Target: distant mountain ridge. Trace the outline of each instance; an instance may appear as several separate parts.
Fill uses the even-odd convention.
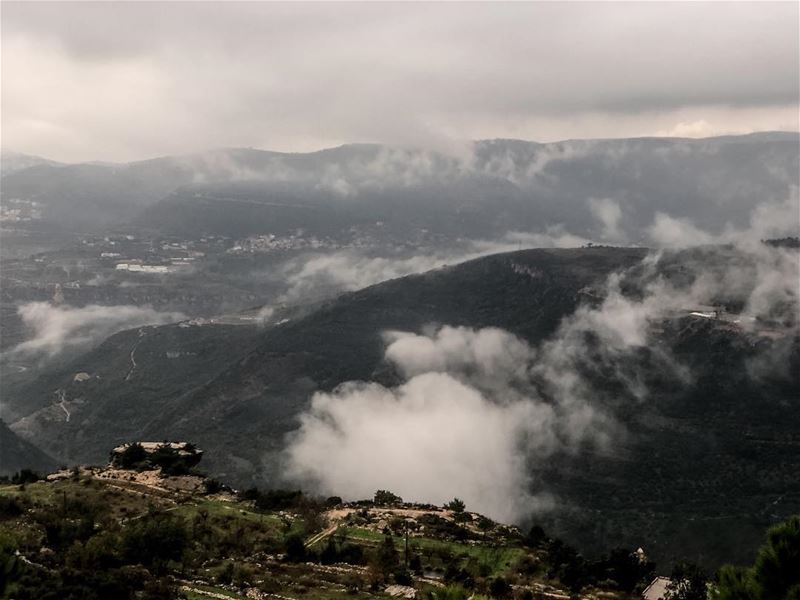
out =
[[[610,198],[620,207],[619,230],[637,242],[657,210],[713,230],[728,222],[740,226],[749,219],[754,197],[766,202],[786,200],[798,178],[799,136],[793,133],[769,132],[701,139],[653,138],[582,140],[542,143],[513,140],[485,140],[476,142],[461,156],[371,144],[351,144],[309,153],[284,153],[250,149],[225,149],[196,154],[163,157],[116,165],[86,164],[59,166],[41,163],[3,177],[3,198],[33,199],[45,205],[44,219],[75,228],[132,221],[138,225],[180,235],[278,233],[299,227],[292,212],[310,206],[316,211],[305,227],[311,231],[330,234],[332,222],[338,231],[378,221],[405,231],[430,223],[433,230],[459,236],[490,236],[511,226],[527,230],[560,223],[572,232],[602,238],[604,231],[586,203],[592,198]]]
[[[125,161],[110,161],[100,158],[78,161],[57,161],[36,155],[21,153],[11,149],[0,149],[0,156],[10,158],[23,157],[64,166],[79,164],[117,166],[155,161],[171,158],[186,158],[216,152],[247,152],[264,153],[280,156],[310,155],[330,152],[345,148],[379,148],[387,145],[377,142],[349,142],[333,146],[304,151],[286,151],[263,148],[230,146],[209,149],[205,151],[162,155]],[[771,130],[746,133],[721,134],[703,137],[657,136],[637,136],[626,138],[567,138],[543,142],[531,139],[515,138],[489,138],[474,140],[471,144],[500,143],[507,143],[525,145],[542,145],[581,142],[610,142],[624,140],[668,140],[693,142],[715,140],[736,140],[744,142],[755,141],[783,141],[800,142],[800,132],[781,130]],[[402,148],[413,149],[417,148],[412,145]]]
[[[42,165],[51,166],[62,166],[65,164],[38,156],[25,154],[3,149],[0,153],[0,176],[4,176],[33,167]]]

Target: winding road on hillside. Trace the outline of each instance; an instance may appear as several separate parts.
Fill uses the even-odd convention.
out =
[[[69,422],[71,417],[71,413],[66,406],[66,391],[63,389],[59,389],[54,393],[57,395],[58,399],[57,405],[62,409],[65,414],[65,422]]]
[[[129,381],[131,377],[137,366],[135,358],[135,352],[142,340],[145,335],[145,331],[142,327],[138,331],[138,339],[133,345],[130,352],[130,358],[131,366],[128,372],[125,377],[124,381]]]

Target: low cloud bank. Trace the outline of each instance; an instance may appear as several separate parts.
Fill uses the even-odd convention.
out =
[[[499,241],[472,241],[460,248],[435,249],[428,253],[411,256],[369,256],[357,251],[343,251],[332,253],[308,255],[289,261],[282,269],[281,276],[287,282],[287,289],[277,301],[288,303],[317,299],[323,296],[346,291],[353,291],[388,280],[463,262],[491,254],[538,247],[574,247],[586,244],[588,240],[571,234],[557,226],[538,233],[524,232],[510,232]]]
[[[679,248],[711,244],[733,244],[740,247],[758,245],[762,240],[787,236],[797,236],[800,232],[800,192],[795,185],[787,197],[781,201],[760,203],[750,213],[749,226],[745,228],[737,228],[728,223],[719,234],[712,234],[696,226],[691,219],[674,217],[662,212],[657,212],[652,223],[647,229],[648,238],[658,247]]]
[[[752,253],[758,253],[761,240],[796,235],[800,232],[800,197],[795,187],[784,200],[759,204],[751,211],[748,226],[740,229],[728,223],[717,233],[705,231],[689,219],[656,212],[649,226],[637,228],[635,237],[625,227],[630,217],[626,203],[612,198],[587,198],[584,209],[591,217],[596,236],[592,239],[571,232],[562,224],[546,226],[542,231],[510,231],[498,240],[479,240],[463,241],[458,247],[421,249],[418,254],[372,255],[357,249],[320,254],[308,254],[289,260],[276,272],[265,275],[285,288],[274,301],[287,304],[314,301],[343,292],[358,290],[387,280],[427,271],[497,253],[534,248],[576,248],[595,243],[625,246],[645,244],[658,249],[678,249],[710,244],[731,244]]]
[[[177,321],[187,318],[180,312],[160,312],[151,308],[128,305],[112,306],[90,305],[78,308],[67,306],[55,306],[46,302],[29,302],[18,307],[18,313],[26,327],[32,331],[32,337],[16,346],[9,352],[16,354],[49,357],[55,356],[67,349],[90,346],[119,331],[143,325],[159,325]]]
[[[537,482],[537,470],[557,453],[574,453],[587,446],[610,453],[627,432],[613,417],[614,410],[636,402],[647,402],[653,392],[648,374],[668,378],[677,387],[692,385],[694,368],[677,360],[667,345],[659,342],[664,324],[710,306],[725,306],[733,313],[724,326],[755,335],[765,331],[790,339],[797,334],[800,277],[797,251],[753,242],[766,231],[755,217],[752,229],[737,236],[736,245],[653,252],[632,269],[610,275],[559,327],[555,334],[534,347],[507,331],[495,328],[475,329],[448,326],[424,332],[384,331],[385,358],[403,378],[403,383],[391,388],[372,382],[346,382],[331,393],[317,393],[286,449],[289,476],[323,493],[369,498],[376,489],[387,488],[409,499],[440,503],[458,495],[470,508],[502,520],[516,521],[554,504],[551,495]],[[750,362],[751,376],[782,370],[757,358]],[[770,362],[785,362],[786,357],[770,349]]]
[[[588,198],[589,209],[594,218],[602,225],[601,236],[604,240],[616,241],[624,237],[620,229],[620,221],[622,217],[622,210],[618,202],[610,198]]]
[[[446,327],[427,336],[404,332],[387,333],[386,358],[406,376],[406,382],[393,389],[374,383],[348,382],[331,393],[317,393],[287,451],[289,475],[326,493],[343,493],[352,498],[370,497],[376,489],[388,488],[407,498],[442,503],[456,496],[465,499],[469,508],[503,519],[513,519],[533,506],[543,508],[549,504],[549,496],[530,494],[526,467],[531,451],[541,456],[553,452],[560,446],[552,423],[560,418],[554,407],[526,395],[526,384],[517,392],[492,369],[497,368],[503,374],[518,370],[519,383],[525,383],[533,352],[523,341],[500,329],[476,330]]]

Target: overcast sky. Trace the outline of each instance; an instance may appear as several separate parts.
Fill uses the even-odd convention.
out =
[[[798,130],[799,57],[798,3],[488,3],[484,4],[290,3],[2,3],[2,148],[65,160],[127,160],[227,146],[303,151],[359,140],[444,148],[455,140],[502,137],[549,141],[555,139],[655,135],[703,136],[760,130]]]

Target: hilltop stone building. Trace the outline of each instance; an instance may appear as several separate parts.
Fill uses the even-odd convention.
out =
[[[110,454],[110,464],[113,466],[119,466],[120,459],[124,452],[134,444],[140,445],[148,456],[152,455],[160,448],[166,446],[175,451],[188,467],[194,466],[199,463],[203,455],[203,451],[188,442],[161,442],[141,441],[123,444],[114,448]]]

